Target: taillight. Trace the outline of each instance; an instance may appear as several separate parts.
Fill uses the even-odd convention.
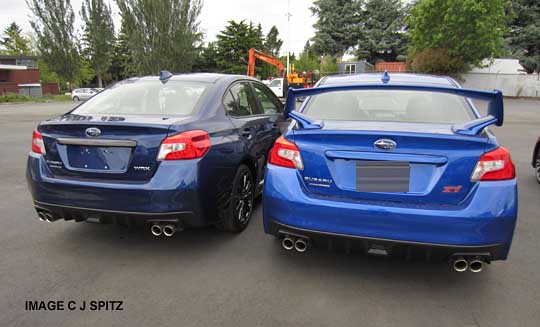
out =
[[[38,154],[46,154],[46,152],[42,136],[37,129],[33,131],[32,140],[32,144],[31,151]]]
[[[293,143],[287,140],[281,135],[276,141],[270,153],[269,163],[279,166],[291,168],[295,168],[299,170],[303,170],[304,166],[302,160],[298,147]]]
[[[492,151],[488,152],[481,156],[475,168],[471,177],[471,181],[484,181],[507,180],[515,178],[515,168],[513,164],[508,150],[503,147],[500,147]]]
[[[162,142],[158,155],[157,160],[181,160],[201,158],[203,156],[209,151],[211,145],[209,135],[206,131],[200,130],[193,130],[174,135],[166,138]]]

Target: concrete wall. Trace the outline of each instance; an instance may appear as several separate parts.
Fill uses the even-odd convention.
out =
[[[538,74],[521,75],[499,74],[467,73],[462,75],[461,85],[465,88],[469,88],[487,90],[492,90],[497,89],[502,91],[505,96],[522,97],[535,97],[540,98],[540,75]]]

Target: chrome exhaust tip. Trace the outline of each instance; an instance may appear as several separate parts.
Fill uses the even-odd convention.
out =
[[[54,221],[52,215],[49,213],[45,213],[44,216],[46,222],[51,223]]]
[[[288,250],[292,250],[295,246],[295,242],[294,241],[291,237],[287,236],[282,240],[282,245],[284,249]]]
[[[169,224],[164,226],[163,225],[162,231],[164,235],[168,237],[172,237],[175,233],[177,229],[176,230],[176,226]]]
[[[162,231],[162,226],[159,224],[153,224],[151,227],[151,233],[155,236],[157,237],[162,235],[163,229]]]
[[[479,259],[474,259],[470,261],[469,266],[470,271],[474,273],[478,273],[482,271],[483,269],[483,262]]]
[[[467,270],[468,266],[468,262],[462,257],[455,257],[453,261],[453,269],[457,272],[463,272]]]
[[[45,213],[40,211],[40,212],[37,213],[38,217],[40,221],[45,222],[46,220]]]
[[[307,241],[304,239],[300,238],[296,240],[295,245],[295,250],[300,253],[307,251],[308,245]]]

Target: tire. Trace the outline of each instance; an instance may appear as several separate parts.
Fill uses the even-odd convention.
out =
[[[78,102],[80,101],[79,97],[75,96],[74,98],[73,96],[73,101]]]
[[[536,155],[535,168],[535,174],[536,180],[540,185],[540,150],[539,150]]]
[[[252,173],[248,166],[242,164],[238,168],[229,193],[227,198],[218,207],[218,211],[219,223],[215,226],[220,230],[233,233],[238,233],[244,230],[248,225],[252,215],[254,203],[254,199],[255,185]]]

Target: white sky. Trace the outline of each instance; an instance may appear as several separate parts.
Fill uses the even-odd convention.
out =
[[[284,42],[282,49],[284,53],[288,47],[287,36],[287,0],[203,0],[204,4],[200,19],[201,27],[205,33],[205,41],[216,40],[215,36],[224,28],[229,20],[261,22],[265,35],[272,26],[276,25]],[[290,51],[298,54],[303,48],[307,40],[314,35],[313,25],[316,19],[309,9],[313,0],[290,0],[291,11],[292,15],[290,27]],[[0,27],[1,31],[14,20],[18,23],[25,32],[32,31],[28,19],[30,12],[24,0],[0,0]],[[70,0],[77,17],[76,27],[80,30],[79,17],[82,0]],[[113,0],[108,0],[113,6],[115,24],[119,24],[118,12]]]

